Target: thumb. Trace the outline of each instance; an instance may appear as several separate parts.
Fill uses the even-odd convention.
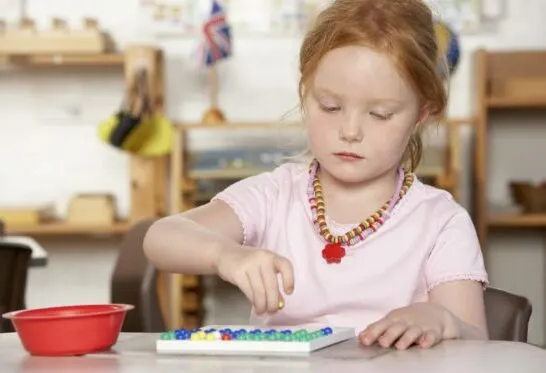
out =
[[[282,278],[284,291],[288,294],[292,293],[294,289],[294,273],[292,264],[286,257],[276,256],[274,261],[274,265],[276,272],[280,273]]]

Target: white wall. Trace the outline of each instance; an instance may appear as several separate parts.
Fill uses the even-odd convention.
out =
[[[119,213],[124,216],[129,210],[128,161],[126,156],[100,143],[95,136],[97,123],[116,109],[121,99],[122,72],[114,69],[61,69],[56,70],[37,70],[0,71],[0,111],[3,115],[0,131],[0,205],[22,205],[54,202],[62,215],[71,195],[85,191],[111,192],[117,196]],[[259,39],[235,39],[235,57],[220,67],[221,104],[230,120],[276,120],[297,104],[296,89],[298,40],[269,38],[264,41]],[[47,268],[31,270],[28,303],[30,307],[80,302],[104,302],[109,300],[108,278],[115,256],[116,240],[60,239],[42,239],[51,256],[50,264]],[[530,338],[533,343],[545,344],[545,278],[544,241],[534,232],[504,233],[491,237],[488,262],[493,285],[526,295],[534,302],[535,310],[531,324]],[[457,117],[472,115],[473,101],[472,53],[476,48],[509,49],[544,48],[546,43],[543,19],[546,14],[546,2],[542,0],[509,0],[508,18],[501,23],[497,32],[483,35],[465,35],[462,39],[463,59],[451,85],[451,114]],[[544,159],[546,150],[531,155],[526,144],[536,144],[545,138],[546,132],[537,126],[545,117],[524,117],[510,115],[496,119],[491,139],[493,151],[490,186],[490,199],[503,202],[507,200],[506,180],[512,175],[530,178],[546,177],[546,168],[535,159]],[[29,14],[43,25],[53,16],[61,16],[76,24],[84,16],[96,16],[122,46],[133,42],[150,41],[150,37],[139,26],[136,0],[105,1],[28,0]],[[197,121],[207,106],[206,75],[189,59],[196,42],[192,40],[168,40],[160,42],[167,54],[167,111],[174,120]],[[463,135],[467,151],[464,155],[463,203],[469,203],[471,129],[465,128]]]

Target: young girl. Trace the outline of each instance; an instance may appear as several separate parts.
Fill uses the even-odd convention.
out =
[[[469,214],[446,192],[424,184],[412,173],[421,155],[421,133],[426,122],[443,116],[447,99],[443,83],[436,71],[437,49],[431,13],[422,0],[337,0],[322,13],[303,42],[300,61],[300,95],[312,159],[310,164],[287,163],[270,172],[257,175],[233,184],[217,195],[210,203],[179,215],[163,218],[151,227],[145,239],[144,248],[149,260],[162,270],[187,274],[215,274],[240,288],[253,305],[250,323],[258,325],[290,325],[316,323],[355,327],[363,345],[378,344],[404,349],[414,344],[427,348],[445,339],[487,339],[482,287],[488,282],[480,248]]]

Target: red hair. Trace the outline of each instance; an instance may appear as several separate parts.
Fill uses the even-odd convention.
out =
[[[351,45],[362,45],[387,54],[419,98],[422,105],[426,107],[431,118],[441,118],[444,114],[447,104],[447,92],[442,79],[437,70],[438,53],[432,13],[429,7],[421,0],[337,0],[318,15],[312,28],[306,36],[300,50],[300,70],[299,95],[302,106],[309,86],[315,73],[320,60],[333,49]],[[421,160],[423,148],[421,134],[423,126],[419,126],[417,131],[412,135],[402,161],[409,162],[410,169],[414,170]]]

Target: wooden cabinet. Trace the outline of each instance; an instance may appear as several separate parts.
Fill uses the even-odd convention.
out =
[[[489,145],[491,126],[491,116],[499,111],[530,110],[541,110],[546,108],[546,51],[492,51],[480,50],[476,52],[475,64],[476,68],[475,74],[477,114],[475,139],[476,139],[474,159],[474,215],[480,241],[484,251],[488,248],[487,237],[491,228],[546,228],[546,212],[530,214],[518,213],[494,213],[490,211],[488,204],[488,181],[489,175],[488,168],[494,161],[489,153]],[[546,109],[543,117],[546,123]]]

